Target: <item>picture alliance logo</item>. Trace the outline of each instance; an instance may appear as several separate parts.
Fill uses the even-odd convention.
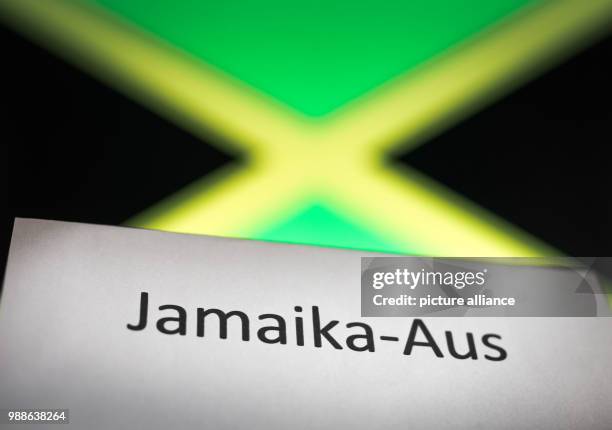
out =
[[[407,288],[413,290],[420,286],[451,286],[459,290],[471,286],[480,286],[485,285],[487,269],[480,271],[432,271],[424,269],[416,271],[398,268],[390,271],[377,271],[372,274],[372,287],[377,290],[390,286]]]

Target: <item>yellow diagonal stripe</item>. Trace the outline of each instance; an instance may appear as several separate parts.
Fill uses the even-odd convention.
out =
[[[407,169],[398,172],[382,165],[383,152],[402,143],[409,147],[466,115],[551,62],[566,55],[605,29],[612,15],[612,0],[553,0],[528,10],[423,65],[419,70],[400,77],[320,120],[309,119],[268,97],[123,22],[118,22],[100,10],[82,7],[68,1],[0,0],[4,17],[52,48],[57,48],[84,67],[194,133],[247,155],[246,167],[229,168],[192,186],[135,220],[139,225],[167,230],[226,235],[247,234],[304,198],[318,197],[340,206],[374,229],[408,243],[420,243],[439,255],[488,256],[534,255],[553,252],[524,233],[491,216],[446,189]]]

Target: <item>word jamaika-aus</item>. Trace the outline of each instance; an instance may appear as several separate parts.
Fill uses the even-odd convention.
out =
[[[340,350],[345,348],[360,352],[376,352],[377,341],[392,342],[400,342],[400,337],[383,335],[377,338],[372,327],[368,324],[361,322],[349,322],[343,326],[350,332],[341,336],[342,325],[336,320],[322,321],[321,314],[318,306],[311,307],[309,324],[305,324],[306,314],[301,306],[294,306],[295,315],[290,321],[290,330],[286,318],[276,314],[262,314],[257,317],[258,322],[255,334],[259,341],[269,344],[282,344],[294,343],[298,346],[306,346],[311,333],[313,346],[319,348],[325,346]],[[422,319],[412,319],[403,349],[403,354],[409,356],[421,348],[428,349],[437,358],[451,357],[459,360],[483,358],[492,361],[504,361],[507,357],[507,351],[497,343],[502,337],[496,334],[483,334],[478,345],[473,334],[469,332],[460,338],[451,331],[445,331],[443,338],[435,338]],[[206,330],[207,322],[214,321],[218,328],[218,334],[221,339],[227,339],[231,320],[234,331],[244,341],[250,341],[254,330],[251,319],[246,313],[236,310],[226,312],[219,309],[197,307],[195,315],[195,333],[198,338],[209,334]],[[186,335],[188,330],[187,323],[188,318],[186,309],[177,305],[167,304],[158,307],[160,314],[155,325],[159,332],[169,335]],[[139,314],[137,324],[127,324],[127,328],[134,331],[144,330],[148,326],[149,312],[149,293],[141,292]],[[167,312],[173,312],[170,317]]]

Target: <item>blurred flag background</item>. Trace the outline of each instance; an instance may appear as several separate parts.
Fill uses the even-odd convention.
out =
[[[612,0],[538,0],[332,1],[0,0],[3,57],[2,168],[8,204],[3,214],[3,241],[8,244],[12,216],[27,216],[152,228],[163,230],[426,255],[464,256],[609,255],[612,250],[612,204],[609,191],[610,96]]]

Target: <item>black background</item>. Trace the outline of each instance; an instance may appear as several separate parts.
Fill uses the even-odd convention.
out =
[[[398,156],[399,161],[416,168],[568,254],[575,256],[612,256],[612,163],[609,146],[612,142],[612,36],[596,44],[469,119],[404,156]]]
[[[109,224],[118,224],[225,163],[242,163],[240,155],[225,153],[189,134],[7,29],[0,28],[0,45],[6,60],[0,69],[2,93],[0,154],[4,203],[0,218],[0,266],[3,270],[14,217],[32,217]],[[612,39],[608,38],[592,47],[473,117],[407,154],[394,154],[389,162],[408,164],[570,255],[595,256],[612,255],[612,200],[610,196],[610,160],[607,149],[610,142],[612,70],[609,60],[612,53]]]

